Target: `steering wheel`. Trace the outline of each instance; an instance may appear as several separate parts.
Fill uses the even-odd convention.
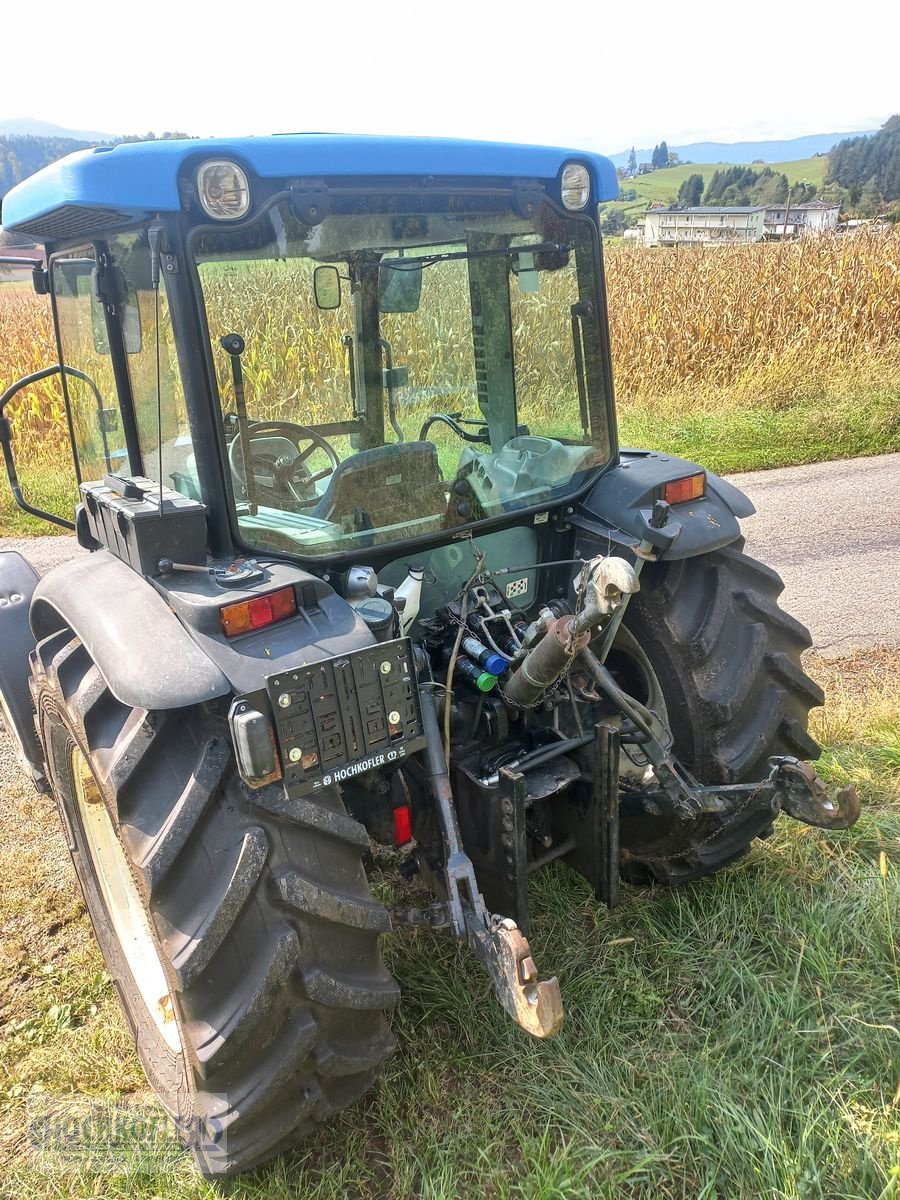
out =
[[[250,422],[247,427],[247,435],[250,442],[263,436],[283,436],[294,445],[307,440],[310,444],[293,458],[281,455],[273,461],[269,458],[257,459],[251,454],[251,471],[255,461],[264,466],[267,473],[271,472],[273,479],[271,490],[286,489],[299,507],[311,507],[319,498],[313,487],[318,481],[332,474],[341,463],[337,453],[327,440],[312,428],[288,421]],[[243,460],[241,436],[239,431],[231,441],[228,448],[229,465],[236,478],[246,486],[246,473]],[[317,449],[322,449],[329,459],[330,466],[312,475],[305,462]]]

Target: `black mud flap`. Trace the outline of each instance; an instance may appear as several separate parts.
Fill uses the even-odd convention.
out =
[[[14,551],[0,552],[0,691],[3,697],[3,717],[12,723],[14,737],[37,786],[43,783],[44,758],[35,729],[29,685],[29,656],[36,646],[29,622],[29,612],[32,596],[39,579],[38,574],[22,555]]]

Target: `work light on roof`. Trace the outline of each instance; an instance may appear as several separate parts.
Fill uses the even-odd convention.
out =
[[[250,206],[250,190],[247,175],[241,167],[229,160],[209,160],[201,164],[197,172],[197,189],[201,205],[207,214],[216,220],[236,220],[246,216]]]
[[[587,205],[590,194],[590,176],[587,167],[578,163],[569,163],[563,168],[561,184],[561,195],[563,206],[572,211],[582,210]]]

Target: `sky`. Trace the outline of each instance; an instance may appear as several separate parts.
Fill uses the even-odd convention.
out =
[[[702,140],[753,140],[877,128],[900,104],[900,0],[874,0],[862,6],[835,0],[645,0],[639,3],[579,0],[508,3],[484,0],[348,0],[298,3],[162,0],[147,5],[106,0],[42,0],[39,26],[3,24],[15,38],[15,52],[5,53],[0,82],[0,118],[33,117],[65,126],[120,134],[179,129],[197,136],[303,131],[327,131],[454,136],[566,145],[610,153],[667,140],[670,146]]]

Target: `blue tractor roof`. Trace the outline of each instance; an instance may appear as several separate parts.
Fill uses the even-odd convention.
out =
[[[83,150],[50,165],[13,188],[3,200],[2,227],[23,231],[44,242],[98,232],[157,213],[177,211],[181,205],[178,182],[181,169],[207,158],[234,158],[259,178],[294,176],[409,176],[518,177],[556,180],[565,162],[577,160],[590,167],[596,201],[615,199],[619,189],[613,164],[603,156],[570,149],[477,141],[322,134],[292,134],[260,137],[142,142]]]

